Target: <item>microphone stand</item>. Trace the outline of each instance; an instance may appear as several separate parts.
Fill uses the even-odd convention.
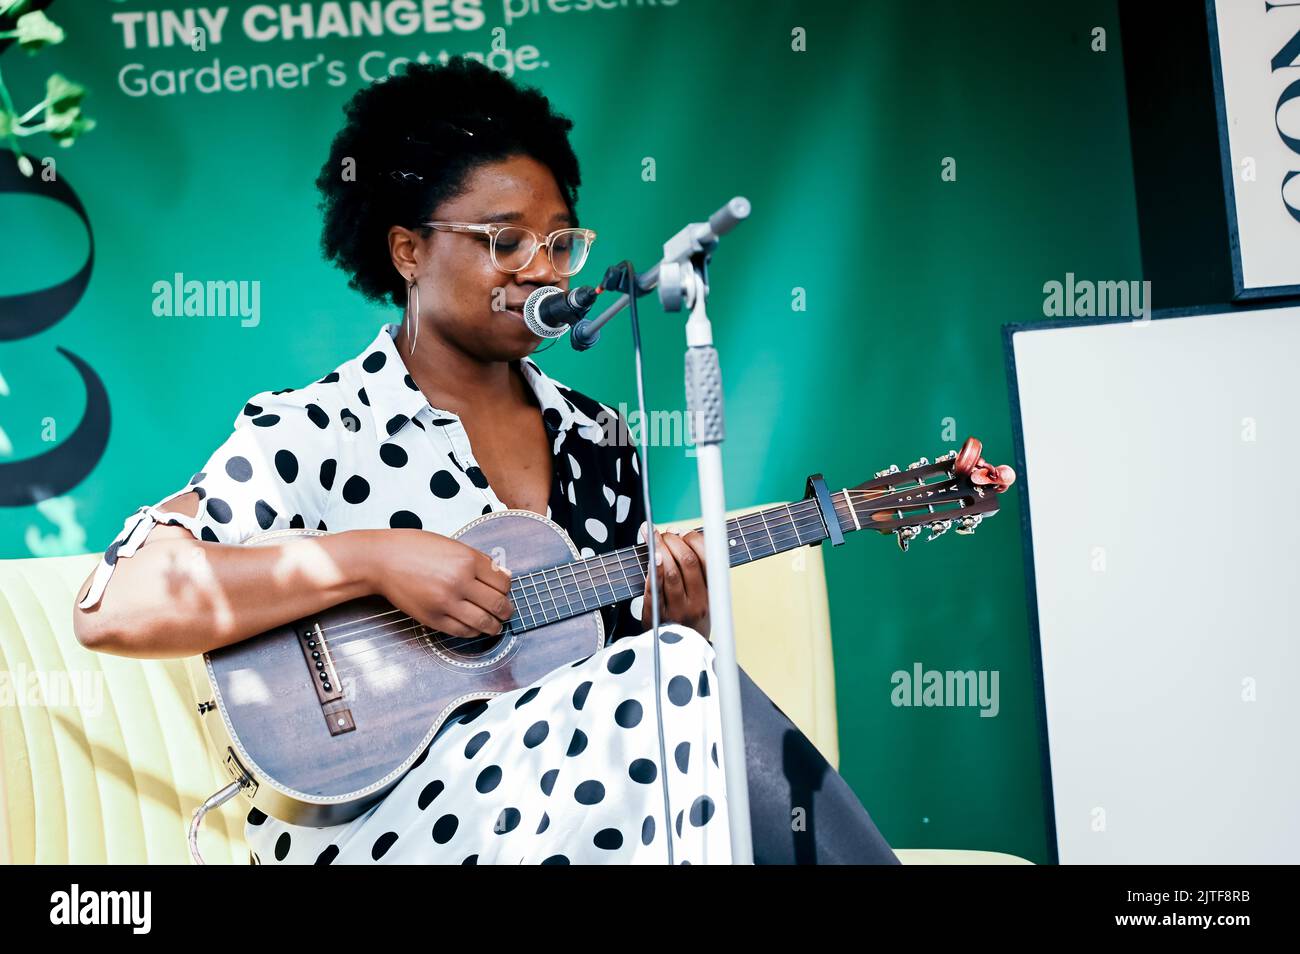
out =
[[[636,278],[622,298],[595,319],[583,319],[572,328],[571,341],[575,350],[587,350],[599,339],[599,329],[628,304],[630,294],[642,294],[657,286],[664,311],[690,310],[686,324],[685,383],[688,433],[697,449],[697,466],[704,531],[712,642],[715,652],[733,864],[754,864],[739,675],[735,648],[730,580],[731,550],[727,534],[721,445],[725,436],[719,360],[706,308],[708,262],[719,238],[749,216],[751,206],[747,199],[736,196],[703,222],[690,223],[666,243],[660,264]]]

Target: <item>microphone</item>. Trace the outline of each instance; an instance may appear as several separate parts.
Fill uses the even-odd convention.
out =
[[[598,295],[597,291],[588,285],[566,291],[555,286],[544,286],[531,293],[525,301],[522,309],[523,319],[528,328],[537,336],[543,338],[552,338],[561,336],[569,330],[570,326],[583,319],[594,304]]]

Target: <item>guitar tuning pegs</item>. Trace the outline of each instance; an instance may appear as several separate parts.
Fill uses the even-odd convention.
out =
[[[907,469],[912,470],[929,464],[928,458],[923,457],[909,465]]]
[[[958,525],[955,532],[961,535],[968,535],[973,534],[983,518],[982,513],[963,517],[958,520]]]
[[[927,542],[931,541],[942,535],[950,529],[953,521],[950,518],[945,520],[937,521],[928,525],[931,532],[926,541]]]
[[[920,528],[916,526],[906,526],[894,531],[897,537],[900,550],[906,553],[912,540],[920,534]]]
[[[897,465],[891,464],[888,469],[876,472],[875,477],[878,478],[887,476],[893,474],[899,473],[900,471]]]
[[[944,454],[935,458],[933,463],[939,463],[955,459],[957,455],[957,450],[952,450]]]

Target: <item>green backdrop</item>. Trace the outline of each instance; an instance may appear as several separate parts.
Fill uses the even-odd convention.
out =
[[[356,352],[393,313],[363,303],[320,258],[313,183],[363,55],[485,51],[502,25],[508,49],[536,46],[535,69],[514,71],[519,81],[540,86],[576,124],[572,140],[583,164],[582,221],[601,233],[586,280],[624,256],[648,268],[666,237],[738,194],[753,201],[753,218],[725,240],[711,270],[711,313],[723,363],[728,431],[725,458],[729,507],[800,496],[807,473],[821,470],[835,488],[949,449],[975,433],[995,463],[1012,462],[1013,448],[999,325],[1042,317],[1043,283],[1066,276],[1137,280],[1141,272],[1115,2],[789,2],[567,3],[506,22],[501,3],[464,2],[482,25],[444,33],[253,42],[239,27],[244,4],[231,4],[221,40],[199,53],[183,47],[129,48],[113,13],[156,9],[152,3],[81,0],[50,5],[68,40],[32,58],[10,48],[0,64],[19,105],[39,99],[45,76],[57,70],[91,89],[84,108],[99,125],[68,151],[34,136],[27,151],[57,157],[59,175],[84,201],[94,234],[95,264],[87,291],[67,317],[31,338],[0,341],[0,465],[42,455],[75,430],[87,402],[81,378],[55,347],[75,352],[103,379],[112,408],[111,436],[92,472],[54,502],[0,509],[0,557],[102,550],[129,512],[181,486],[226,435],[245,398],[259,390],[302,386]],[[857,539],[828,555],[843,771],[894,846],[996,849],[1048,860],[1016,487],[979,533],[899,552],[890,538]],[[86,230],[67,208],[43,198],[0,195],[0,294],[35,290],[63,280],[86,260]],[[340,61],[341,86],[319,67],[306,87],[131,97],[120,87],[119,70],[138,63],[144,71],[316,60]],[[939,670],[996,670],[1001,677],[999,715],[983,719],[976,708],[898,708],[891,703],[891,674],[917,663]],[[550,374],[611,404],[636,405],[627,325],[618,320],[589,355],[556,346],[539,358]],[[260,281],[262,319],[155,317],[152,286],[180,272],[190,279]],[[650,405],[681,410],[682,321],[648,302],[643,311]],[[656,514],[662,522],[696,513],[695,460],[680,447],[652,447]],[[806,52],[791,49],[794,29],[806,30]],[[1094,27],[1106,30],[1106,51],[1094,51]],[[955,160],[955,180],[942,177],[946,156]]]

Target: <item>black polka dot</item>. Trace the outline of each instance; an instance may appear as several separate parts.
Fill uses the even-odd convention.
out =
[[[201,538],[206,541],[211,542],[220,542],[218,538],[209,526],[203,526],[201,529]]]
[[[519,810],[513,807],[507,807],[501,811],[493,827],[494,832],[498,834],[504,834],[513,830],[519,825],[522,816]]]
[[[386,424],[386,431],[389,437],[393,435],[410,419],[407,415],[402,414],[398,414],[390,418]]]
[[[289,832],[283,832],[278,838],[274,847],[274,855],[277,861],[283,861],[288,854],[291,846],[291,838]]]
[[[251,808],[246,817],[247,823],[254,825],[260,825],[264,823],[268,816],[263,812],[256,808]]]
[[[417,515],[410,511],[402,510],[392,514],[390,518],[390,528],[404,528],[421,529],[423,525],[421,520]]]
[[[615,709],[615,722],[622,728],[632,728],[639,724],[642,718],[643,712],[641,704],[636,699],[627,699]]]
[[[363,369],[371,374],[379,371],[385,366],[386,360],[386,355],[380,351],[375,351],[366,357],[362,364]]]
[[[327,491],[331,491],[334,484],[337,468],[337,461],[331,458],[324,460],[321,464],[319,474],[319,479],[322,487]]]
[[[243,456],[233,456],[226,461],[225,468],[227,474],[234,480],[241,482],[247,482],[252,476],[252,467],[249,461]]]
[[[358,390],[357,395],[362,404],[366,406],[370,406],[370,402],[365,388],[363,387]]]
[[[671,630],[663,630],[660,635],[660,641],[667,644],[674,644],[679,642],[683,639],[681,635]]]
[[[414,391],[419,391],[418,387],[409,373],[404,375],[404,382],[408,388]]]
[[[359,504],[363,502],[369,497],[371,488],[368,482],[359,475],[354,475],[346,481],[342,493],[344,500],[351,504]]]
[[[199,484],[206,476],[206,472],[200,471],[193,475],[190,480],[190,484]]]
[[[643,784],[653,783],[657,777],[657,767],[654,762],[648,759],[640,758],[633,761],[629,767],[629,776],[633,781]]]
[[[226,524],[230,522],[233,516],[231,508],[225,501],[214,497],[208,500],[206,506],[208,514],[216,521],[222,524]]]
[[[343,408],[340,412],[340,420],[344,428],[349,431],[354,433],[359,431],[361,427],[360,419],[348,408]]]
[[[605,828],[596,833],[593,842],[596,847],[607,850],[615,850],[621,847],[623,843],[623,837],[620,831],[614,828]]]
[[[484,699],[478,699],[467,703],[464,708],[460,710],[461,719],[460,720],[461,724],[468,724],[477,718],[488,709],[488,702]]]
[[[718,743],[714,742],[711,747],[711,760],[714,762],[715,766],[719,765],[717,753],[717,744]]]
[[[528,729],[524,736],[523,741],[526,748],[533,748],[540,744],[546,739],[549,734],[549,724],[544,720],[535,723]]]
[[[514,705],[514,708],[517,709],[530,702],[540,693],[540,686],[532,686],[519,696]]]
[[[246,403],[242,411],[245,416],[251,417],[255,417],[262,414],[264,409],[261,407],[252,403]]]
[[[691,804],[689,819],[692,826],[697,827],[703,827],[715,814],[715,805],[711,798],[701,795]]]
[[[332,371],[318,382],[322,384],[335,383],[339,381],[340,377],[338,371]]]
[[[307,404],[306,413],[310,421],[322,430],[329,426],[329,417],[325,410],[317,404]]]
[[[406,451],[398,445],[393,443],[386,443],[380,446],[380,457],[382,461],[390,467],[399,468],[405,466],[408,461],[408,456]]]
[[[278,415],[272,414],[266,414],[252,419],[253,424],[260,427],[268,427],[278,423],[280,419]]]
[[[591,681],[585,681],[575,689],[572,700],[575,710],[582,710],[589,692],[593,684]]]
[[[440,470],[430,479],[430,490],[436,496],[442,499],[450,499],[456,496],[460,488],[455,476],[451,472],[444,470]]]
[[[490,739],[490,733],[486,730],[478,733],[467,742],[464,752],[465,758],[473,758],[482,747]]]
[[[690,751],[690,742],[682,742],[674,749],[674,759],[679,770],[684,773],[688,771]]]
[[[371,852],[372,859],[376,861],[381,859],[398,839],[398,833],[389,830],[379,837],[372,847]]]
[[[670,680],[666,691],[669,699],[674,705],[685,706],[690,702],[693,694],[690,680],[684,676],[677,675]]]
[[[549,826],[550,821],[548,813],[543,813],[543,816],[535,833],[540,834],[546,830]]]
[[[340,850],[337,845],[328,845],[317,857],[314,863],[318,865],[327,865],[332,863],[339,854]]]
[[[607,661],[606,666],[608,670],[612,674],[620,674],[627,671],[632,665],[635,659],[635,650],[627,649],[611,655]]]
[[[295,481],[299,470],[299,465],[296,456],[288,450],[282,449],[277,452],[274,458],[274,462],[278,473],[284,482],[290,484]]]
[[[569,865],[570,863],[567,857],[562,854],[557,854],[548,857],[541,862],[542,865]]]
[[[502,769],[496,765],[489,765],[480,772],[475,783],[476,790],[481,794],[486,794],[497,788],[502,778]]]
[[[601,802],[605,795],[605,789],[602,783],[593,779],[580,783],[575,790],[574,797],[577,802],[584,805],[592,805]]]
[[[461,863],[463,865],[477,865],[478,859],[478,854],[471,854],[464,859]]]
[[[575,729],[574,733],[571,739],[566,755],[571,757],[579,754],[584,751],[587,745],[587,736],[579,729]]]
[[[654,817],[648,814],[642,823],[641,836],[642,844],[648,846],[653,840],[656,826]]]
[[[273,524],[278,512],[263,500],[259,499],[255,504],[254,510],[256,519],[259,526],[264,530],[268,530]]]
[[[552,430],[558,430],[562,422],[562,418],[560,413],[556,408],[548,407],[543,412],[543,418],[546,425]]]
[[[548,796],[552,793],[553,788],[559,773],[559,769],[551,769],[544,774],[540,781],[540,787],[544,794]]]
[[[439,818],[433,827],[432,832],[433,840],[439,844],[446,844],[454,836],[459,824],[458,818],[453,814],[446,814]]]
[[[441,780],[435,780],[430,782],[422,789],[417,802],[418,807],[421,811],[425,810],[432,801],[444,790],[445,786]]]
[[[487,480],[481,469],[476,466],[469,466],[465,472],[468,478],[474,486],[480,489],[486,489],[489,485]]]
[[[699,697],[706,697],[711,695],[710,685],[706,671],[702,670],[699,675],[698,679],[696,692]]]

